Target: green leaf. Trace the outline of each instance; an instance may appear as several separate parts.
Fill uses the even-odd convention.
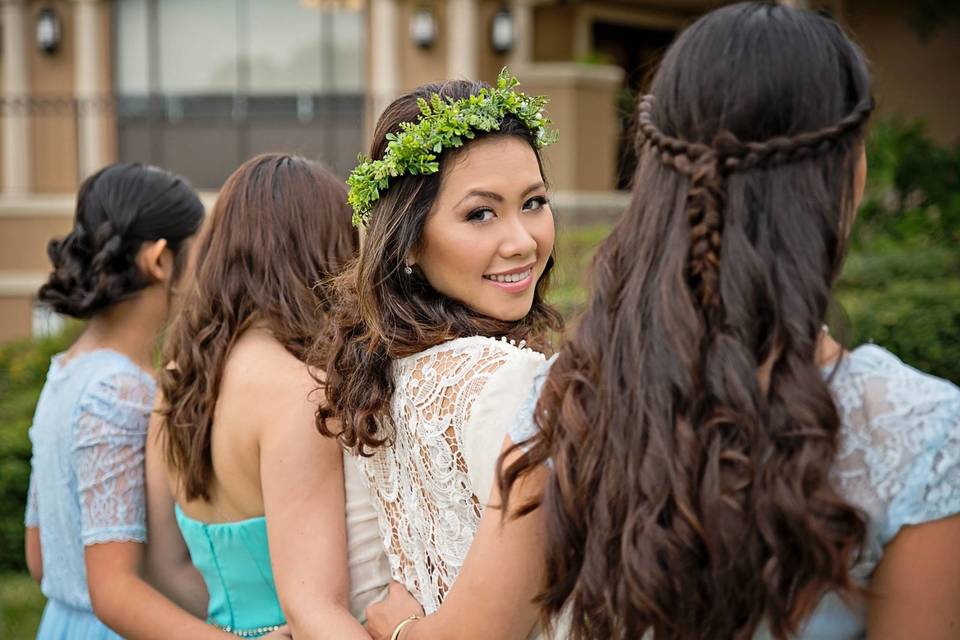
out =
[[[433,94],[428,100],[421,98],[416,99],[421,114],[417,121],[400,123],[400,133],[386,134],[387,146],[383,158],[374,161],[358,154],[358,164],[347,180],[349,186],[348,201],[354,210],[354,225],[366,224],[372,205],[389,185],[389,179],[406,175],[428,175],[439,171],[438,155],[446,148],[455,148],[476,137],[476,131],[487,132],[498,130],[503,119],[509,114],[521,121],[534,134],[535,144],[540,148],[556,140],[556,133],[546,129],[552,122],[543,116],[542,110],[548,99],[542,96],[529,97],[513,89],[519,82],[505,67],[498,76],[496,88],[484,88],[467,98],[456,100]]]

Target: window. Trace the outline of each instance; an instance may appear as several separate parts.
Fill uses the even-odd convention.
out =
[[[320,7],[300,0],[117,0],[114,4],[116,79],[120,159],[151,162],[187,176],[198,188],[217,189],[230,172],[252,155],[266,150],[296,152],[321,161],[345,176],[361,148],[365,77],[365,21],[363,12]]]

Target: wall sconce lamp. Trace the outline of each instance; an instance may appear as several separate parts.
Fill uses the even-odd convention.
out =
[[[51,7],[44,7],[40,11],[37,17],[36,28],[36,35],[37,43],[41,51],[49,55],[55,53],[61,44],[62,36],[62,27],[60,19],[55,10]]]
[[[437,37],[437,27],[436,18],[433,10],[428,7],[420,7],[413,13],[410,23],[410,35],[413,41],[419,48],[426,49],[430,48],[435,44]]]
[[[507,53],[513,48],[515,39],[514,24],[512,13],[507,7],[503,7],[495,13],[491,21],[490,36],[490,42],[493,49],[496,53],[501,54]]]

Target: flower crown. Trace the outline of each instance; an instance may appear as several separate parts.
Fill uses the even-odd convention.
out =
[[[556,142],[556,132],[546,129],[551,121],[543,116],[543,110],[548,98],[541,96],[529,97],[514,89],[520,82],[504,68],[499,74],[495,88],[484,88],[474,95],[458,100],[432,95],[430,101],[419,98],[420,116],[416,122],[404,122],[399,125],[401,132],[387,134],[388,145],[382,159],[372,160],[361,154],[358,158],[359,163],[346,181],[349,186],[348,201],[353,209],[353,226],[366,225],[375,202],[388,187],[390,179],[405,175],[429,175],[439,171],[438,155],[445,149],[462,146],[465,140],[474,139],[477,133],[498,130],[502,119],[508,114],[516,118],[533,133],[537,149]]]

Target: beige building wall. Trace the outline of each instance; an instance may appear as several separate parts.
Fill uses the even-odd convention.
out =
[[[114,76],[113,59],[113,19],[112,0],[96,0],[96,17],[100,36],[97,40],[97,74],[105,90],[101,93],[102,105],[98,112],[97,128],[101,152],[100,165],[105,166],[118,161],[119,149],[116,109],[113,99],[113,80]],[[79,175],[81,181],[87,176]]]
[[[0,287],[0,343],[31,336],[33,305],[31,298],[25,294],[25,290],[21,287],[13,288]]]
[[[78,33],[76,14],[81,10],[76,0],[26,0],[25,5],[24,37],[29,93],[33,103],[29,116],[30,158],[33,195],[3,196],[0,200],[0,342],[31,335],[36,288],[45,280],[50,268],[45,249],[51,238],[64,236],[71,229],[75,193],[80,181],[78,137],[77,84],[77,55],[78,37],[92,35]],[[87,42],[95,47],[93,76],[106,82],[96,113],[97,146],[102,150],[98,164],[107,164],[116,160],[117,136],[115,113],[111,102],[112,60],[111,2],[107,0],[82,0],[91,9],[98,33]],[[35,31],[39,12],[46,7],[54,8],[61,22],[61,41],[56,53],[46,54],[37,47]]]
[[[28,3],[26,24],[29,31],[27,39],[28,72],[30,80],[30,89],[34,104],[31,115],[32,159],[33,190],[38,193],[69,193],[77,189],[77,140],[76,115],[72,100],[74,88],[76,33],[74,17],[74,3],[63,0],[51,3],[35,0]],[[54,8],[60,17],[62,38],[60,46],[53,55],[46,54],[37,47],[34,32],[38,13],[46,6]]]
[[[46,248],[50,238],[62,237],[72,228],[72,200],[65,200],[62,205],[47,211],[37,211],[32,207],[28,209],[18,208],[12,212],[13,207],[0,205],[0,216],[5,217],[2,221],[3,234],[0,238],[0,272],[31,272],[46,273],[50,268],[50,263],[47,257]]]
[[[623,78],[623,71],[617,67],[568,63],[534,63],[525,70],[523,85],[525,92],[549,96],[547,112],[559,134],[559,142],[543,150],[544,161],[548,179],[553,190],[579,192],[607,191],[616,188],[617,147],[620,125],[616,109],[616,96]]]
[[[960,20],[946,20],[928,40],[922,40],[907,24],[908,3],[891,0],[847,0],[843,3],[842,16],[872,63],[879,114],[923,119],[928,125],[929,132],[938,140],[950,143],[960,142]]]
[[[46,0],[31,0],[27,5],[27,48],[31,94],[35,101],[31,122],[34,193],[73,193],[83,178],[79,166],[78,107],[74,100],[76,93],[78,24],[76,18],[77,8],[75,0],[60,0],[52,3]],[[112,35],[111,3],[104,0],[92,1],[100,37],[96,37],[96,75],[106,80],[107,86],[99,105],[82,104],[79,109],[93,110],[97,115],[98,144],[104,151],[100,166],[114,162],[117,156],[117,131],[115,113],[110,97],[112,81]],[[37,47],[34,32],[38,13],[45,7],[53,7],[61,19],[62,39],[59,49],[52,55],[44,53]]]
[[[491,32],[493,17],[504,5],[498,0],[481,0],[478,9],[479,18],[478,23],[478,54],[479,79],[489,83],[495,81],[498,74],[503,67],[508,66],[510,56],[509,52],[505,53],[499,53],[493,49],[491,41]]]
[[[64,236],[72,228],[73,196],[56,196],[52,197],[16,198],[0,198],[0,342],[12,339],[26,337],[31,334],[34,302],[37,289],[45,280],[50,270],[50,264],[47,258],[46,247],[51,238]]]
[[[574,36],[576,25],[576,8],[572,5],[556,5],[549,4],[534,6],[533,60],[540,62],[568,62],[574,60]]]
[[[406,90],[422,84],[444,80],[447,76],[446,70],[447,48],[450,44],[449,31],[446,24],[447,19],[446,4],[443,0],[428,0],[421,2],[400,1],[400,23],[401,75],[401,87]],[[437,32],[436,42],[429,48],[421,48],[416,45],[410,35],[410,24],[415,11],[426,7],[433,11]]]
[[[449,78],[447,67],[449,48],[458,44],[452,42],[448,25],[447,3],[443,0],[428,0],[420,2],[409,0],[398,0],[400,19],[397,27],[400,32],[401,87],[405,90],[427,83],[441,81]],[[494,14],[505,5],[499,0],[477,0],[478,20],[475,28],[477,33],[478,75],[477,79],[489,82],[494,81],[501,68],[507,65],[509,53],[501,54],[494,51],[490,43],[490,27]],[[425,8],[432,9],[437,27],[437,40],[430,48],[422,48],[415,45],[409,33],[411,19],[416,11]]]
[[[551,97],[548,113],[561,131],[561,142],[545,153],[554,189],[568,191],[612,189],[615,184],[619,122],[616,112],[616,93],[623,75],[614,68],[572,64],[572,33],[578,14],[569,7],[540,2],[533,5],[534,59],[512,70],[519,75],[524,90],[531,94],[542,93]],[[398,92],[407,91],[418,85],[449,78],[450,47],[465,45],[451,40],[447,2],[396,0],[398,52],[401,71]],[[499,0],[476,0],[476,21],[472,32],[476,57],[476,79],[492,82],[510,59],[510,52],[501,54],[493,50],[490,35],[493,16],[505,5]],[[437,28],[437,41],[429,48],[418,48],[410,36],[410,23],[415,11],[421,8],[429,8],[434,12]],[[542,57],[538,48],[540,41],[561,43],[567,48]],[[371,42],[372,47],[380,46],[381,42]],[[376,70],[370,68],[371,79]],[[372,121],[380,114],[371,114]]]

